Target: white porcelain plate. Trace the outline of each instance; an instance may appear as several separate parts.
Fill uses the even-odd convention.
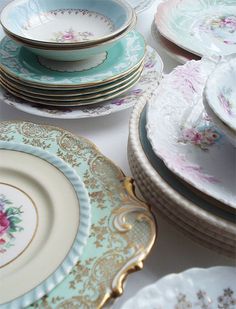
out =
[[[171,73],[163,78],[157,90],[157,97],[148,104],[147,113],[147,134],[153,149],[157,156],[161,158],[169,169],[200,193],[202,193],[223,203],[227,209],[235,212],[236,206],[236,149],[223,137],[223,133],[218,130],[205,112],[202,100],[202,95],[205,83],[209,75],[215,67],[215,62],[205,59],[198,61],[191,61],[182,66],[179,66]]]
[[[117,98],[94,105],[63,108],[51,107],[47,107],[29,103],[22,99],[17,98],[7,92],[1,88],[0,91],[0,99],[5,103],[25,112],[39,116],[51,118],[66,119],[74,119],[103,116],[123,110],[131,107],[143,98],[148,98],[154,90],[155,90],[162,75],[163,67],[162,60],[155,50],[148,46],[145,58],[144,67],[140,80],[133,88]]]
[[[219,266],[206,269],[197,268],[193,268],[178,274],[171,274],[166,276],[155,283],[144,288],[122,306],[122,309],[175,309],[214,309],[218,308],[227,309],[236,309],[236,267]]]
[[[233,56],[224,60],[224,59],[219,63],[214,71],[210,76],[207,82],[205,93],[208,104],[215,114],[219,117],[222,122],[236,133],[236,89],[235,85],[236,77],[236,55]]]
[[[0,305],[1,309],[10,308],[22,308],[30,302],[35,301],[45,295],[64,279],[78,261],[88,237],[90,222],[90,207],[88,194],[83,184],[72,168],[59,158],[35,147],[2,141],[0,145],[0,279]]]
[[[171,41],[183,48],[199,56],[224,55],[236,52],[236,9],[235,0],[169,0],[162,3],[158,6],[156,18],[156,24],[161,34]]]

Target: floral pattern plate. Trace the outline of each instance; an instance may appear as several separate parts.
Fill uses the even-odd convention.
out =
[[[109,298],[119,296],[123,290],[122,282],[128,273],[142,268],[143,262],[153,245],[156,234],[155,220],[148,207],[137,199],[134,195],[131,179],[125,177],[123,173],[108,159],[104,157],[92,143],[82,137],[78,137],[67,131],[56,127],[23,122],[1,122],[0,127],[0,140],[9,141],[41,148],[59,157],[72,166],[82,179],[89,193],[92,212],[92,222],[89,239],[80,260],[63,282],[45,297],[30,307],[33,308],[76,308],[87,309],[100,308],[107,302]]]
[[[149,140],[156,155],[162,159],[168,168],[184,181],[199,194],[203,195],[208,199],[214,199],[215,203],[220,202],[222,207],[232,212],[236,212],[236,175],[234,167],[236,166],[236,149],[223,137],[223,133],[218,130],[206,113],[204,109],[202,97],[204,86],[209,75],[215,67],[215,62],[207,59],[199,61],[191,61],[182,66],[177,67],[173,72],[164,77],[157,90],[157,98],[152,100],[148,105],[147,112],[147,135]]]
[[[155,283],[144,288],[122,306],[122,309],[129,309],[133,308],[142,309],[185,309],[189,308],[196,309],[215,309],[217,308],[232,309],[236,308],[236,285],[235,281],[236,275],[236,267],[217,266],[219,267],[206,268],[208,269],[194,268],[190,269],[178,274],[171,274],[166,276]]]
[[[75,119],[93,117],[103,116],[129,108],[144,98],[148,98],[156,88],[160,79],[161,79],[163,68],[163,64],[161,59],[157,52],[149,46],[147,46],[147,52],[145,57],[144,68],[140,80],[131,90],[115,99],[94,105],[65,108],[48,107],[37,105],[39,104],[31,104],[10,94],[1,88],[0,91],[0,99],[5,103],[25,112],[39,116],[51,118],[66,119]]]
[[[209,105],[212,110],[222,122],[232,130],[234,134],[236,140],[236,91],[235,87],[236,73],[236,55],[233,55],[221,60],[214,71],[210,76],[207,82],[205,92],[205,97]]]
[[[0,286],[0,305],[1,309],[14,308],[21,308],[39,299],[51,290],[64,279],[76,264],[84,249],[89,236],[91,217],[91,211],[88,193],[84,185],[75,171],[60,158],[41,149],[27,145],[7,141],[0,141],[0,275],[1,279]],[[65,221],[70,221],[70,229],[66,231],[60,228]],[[15,282],[22,282],[16,286]],[[39,271],[35,271],[36,267]]]
[[[157,13],[155,21],[159,31],[166,38],[182,48],[195,54],[200,56],[225,55],[236,52],[236,11],[235,0],[168,0],[158,5]]]
[[[110,49],[106,54],[105,60],[101,63],[91,68],[80,71],[61,71],[57,68],[53,67],[48,68],[48,64],[42,63],[39,58],[28,50],[23,48],[8,37],[3,38],[0,44],[0,55],[1,69],[15,78],[25,82],[27,84],[45,86],[71,87],[75,86],[78,87],[95,85],[105,83],[127,74],[137,66],[138,68],[144,57],[146,48],[144,38],[136,31],[131,31]]]

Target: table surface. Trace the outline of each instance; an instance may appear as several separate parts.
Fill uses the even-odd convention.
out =
[[[143,270],[129,275],[126,281],[123,295],[114,302],[114,304],[107,306],[117,309],[128,299],[132,297],[135,293],[143,287],[156,281],[166,275],[175,272],[179,272],[192,267],[209,267],[219,265],[236,265],[236,260],[229,259],[203,247],[189,239],[183,234],[159,216],[156,216],[158,227],[158,238],[151,252],[145,261]],[[108,116],[90,119],[66,120],[57,120],[33,116],[19,111],[1,102],[0,103],[0,120],[24,120],[39,123],[56,125],[64,128],[76,134],[86,137],[95,143],[102,152],[120,167],[126,175],[131,175],[127,157],[127,147],[129,118],[131,113],[130,109]],[[178,63],[172,59],[162,51],[153,39],[151,35],[151,26],[156,8],[160,0],[156,0],[152,7],[138,15],[138,20],[136,29],[144,35],[146,42],[158,51],[164,63],[164,73],[170,72]],[[0,0],[0,9],[3,4],[10,0]]]

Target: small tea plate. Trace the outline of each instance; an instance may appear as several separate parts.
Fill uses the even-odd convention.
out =
[[[202,309],[219,308],[232,309],[236,307],[236,286],[235,282],[236,274],[236,267],[217,266],[219,267],[205,268],[193,268],[178,274],[170,274],[159,280],[155,283],[144,288],[135,295],[122,306],[122,309],[130,309],[134,308],[141,309],[152,309],[156,308],[161,309],[185,308]]]
[[[221,121],[230,129],[234,132],[236,140],[236,91],[235,87],[236,75],[236,55],[232,55],[227,57],[227,59],[223,59],[216,67],[216,68],[210,76],[207,82],[204,94],[208,104],[212,110]]]
[[[106,83],[120,77],[124,76],[140,65],[145,55],[145,42],[142,36],[136,31],[132,31],[124,37],[107,52],[102,56],[104,57],[97,62],[92,68],[86,67],[80,68],[81,62],[78,62],[78,67],[73,63],[74,71],[73,70],[68,71],[68,64],[63,62],[65,68],[58,68],[58,63],[48,61],[46,63],[26,49],[19,46],[12,40],[6,37],[1,41],[0,48],[1,69],[13,77],[31,85],[66,87],[81,87],[101,84]],[[101,58],[101,55],[96,56]]]
[[[1,279],[0,286],[1,291],[0,300],[0,307],[3,309],[24,307],[39,299],[51,290],[65,278],[77,262],[83,251],[89,235],[91,218],[89,197],[84,185],[74,170],[61,159],[41,149],[28,145],[24,145],[6,140],[0,142],[0,223],[0,275]],[[70,229],[61,228],[65,222],[70,222]]]
[[[198,61],[191,61],[182,66],[178,66],[173,72],[163,78],[157,90],[157,98],[148,104],[147,113],[147,135],[157,156],[161,158],[168,168],[200,194],[206,195],[206,198],[213,198],[218,205],[217,201],[221,202],[220,206],[232,212],[236,212],[236,175],[234,167],[236,166],[236,149],[230,144],[222,133],[216,128],[214,124],[205,112],[202,100],[202,94],[207,79],[209,75],[215,67],[215,62],[205,59]]]
[[[90,236],[79,261],[66,278],[46,296],[30,307],[33,308],[67,308],[94,309],[101,308],[110,298],[119,296],[123,291],[123,281],[128,273],[143,268],[143,261],[151,250],[156,236],[155,220],[148,207],[137,199],[134,195],[134,191],[131,179],[124,176],[123,172],[99,152],[96,146],[84,138],[76,136],[65,130],[51,126],[41,125],[25,122],[0,122],[0,140],[8,140],[22,144],[32,145],[58,156],[73,167],[84,183],[89,193],[92,211]],[[66,227],[70,224],[68,220],[64,220],[62,226]],[[64,244],[60,240],[59,245]]]
[[[236,11],[235,0],[216,0],[212,1],[206,0],[168,0],[158,5],[155,21],[160,33],[169,40],[184,49],[199,56],[227,55],[236,52]]]
[[[162,76],[163,67],[163,63],[160,57],[155,50],[148,46],[144,64],[144,68],[140,80],[132,89],[120,96],[112,100],[103,102],[95,105],[62,108],[52,107],[29,103],[10,94],[2,88],[0,90],[0,98],[3,102],[20,110],[32,114],[44,117],[63,119],[75,119],[93,117],[97,117],[111,114],[112,113],[118,112],[131,107],[136,103],[143,99],[148,98],[156,88]]]

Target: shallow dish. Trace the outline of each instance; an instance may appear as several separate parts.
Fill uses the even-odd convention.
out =
[[[217,65],[214,71],[209,77],[207,81],[206,86],[204,93],[205,99],[212,110],[215,114],[225,125],[227,127],[234,133],[236,141],[236,91],[235,87],[236,75],[236,54],[235,54],[222,59]]]
[[[121,307],[123,309],[130,309],[135,308],[139,309],[156,308],[163,308],[167,309],[180,308],[191,308],[195,309],[206,308],[225,308],[232,309],[236,307],[236,288],[235,283],[236,271],[236,267],[219,266],[205,269],[201,268],[192,268],[178,274],[171,274],[162,278],[155,283],[148,286],[142,289]]]
[[[234,166],[236,165],[236,155],[235,148],[224,137],[214,124],[205,111],[202,100],[203,91],[207,79],[209,75],[215,67],[216,63],[207,59],[197,61],[191,61],[182,66],[178,66],[174,71],[164,77],[157,90],[157,98],[148,103],[147,120],[147,135],[157,156],[162,159],[168,168],[179,177],[200,194],[204,194],[208,199],[213,198],[215,203],[220,202],[220,206],[232,212],[236,212],[236,178]],[[222,164],[222,158],[224,158],[224,164]]]
[[[40,298],[51,290],[66,277],[77,262],[86,244],[90,228],[91,211],[88,193],[79,177],[72,168],[59,158],[45,151],[29,145],[24,145],[14,142],[0,141],[0,189],[1,211],[1,236],[0,251],[1,257],[0,268],[1,284],[0,308],[10,308],[23,307]],[[68,220],[70,224],[70,230],[61,230],[62,223]],[[15,286],[14,282],[22,282]],[[50,255],[51,261],[47,260]],[[35,269],[40,269],[39,273]]]
[[[130,90],[117,98],[93,105],[72,107],[71,108],[67,107],[62,108],[39,105],[39,104],[30,103],[22,99],[16,97],[10,94],[2,88],[0,90],[0,98],[4,103],[24,112],[43,117],[63,119],[75,119],[95,117],[103,116],[118,112],[131,107],[136,104],[144,98],[145,99],[149,97],[156,88],[160,79],[161,79],[163,70],[163,64],[161,59],[157,52],[148,45],[144,63],[144,68],[139,82]]]
[[[123,291],[123,280],[131,272],[142,268],[144,260],[152,248],[156,234],[155,220],[148,207],[137,199],[134,195],[131,179],[124,176],[121,170],[99,152],[96,146],[85,138],[76,136],[69,132],[56,127],[23,122],[1,122],[0,127],[0,140],[6,139],[23,144],[36,145],[61,158],[71,166],[80,176],[88,191],[91,200],[92,218],[92,223],[87,245],[79,261],[68,276],[52,292],[30,307],[33,308],[43,308],[47,307],[93,309],[101,308],[109,299],[119,296]]]
[[[203,56],[224,55],[230,54],[236,52],[235,46],[236,42],[236,8],[234,0],[210,0],[168,0],[158,5],[155,21],[159,31],[166,38],[182,48],[201,57]]]
[[[1,41],[0,50],[1,69],[13,77],[31,85],[49,86],[67,87],[71,88],[88,87],[102,84],[113,81],[118,78],[124,77],[136,68],[140,66],[144,58],[146,48],[144,39],[137,31],[133,31],[128,34],[106,53],[104,53],[101,59],[100,55],[96,59],[97,63],[86,63],[86,66],[74,66],[74,71],[65,64],[64,70],[54,62],[49,61],[45,62],[26,49],[22,48],[13,41],[6,37]]]

